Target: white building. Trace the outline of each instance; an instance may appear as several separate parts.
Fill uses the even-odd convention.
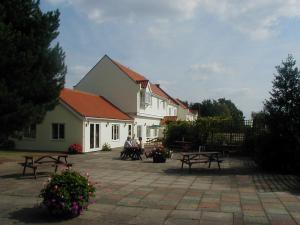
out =
[[[132,134],[133,123],[133,119],[110,102],[103,97],[96,95],[79,91],[67,89],[63,89],[60,94],[59,103],[52,111],[47,112],[46,116],[41,124],[30,126],[19,139],[14,139],[17,149],[28,150],[61,151],[66,151],[71,144],[80,144],[83,148],[83,152],[97,151],[102,149],[103,144],[108,143],[112,148],[117,147],[122,147],[127,136]]]
[[[134,119],[134,123],[133,132],[136,137],[142,137],[144,141],[147,138],[155,138],[162,134],[158,127],[159,127],[162,119],[166,116],[177,116],[178,104],[157,85],[150,83],[149,80],[142,75],[115,61],[105,55],[83,78],[74,88],[99,95],[105,96],[109,101],[113,102],[116,106],[129,115]]]
[[[178,104],[178,120],[185,121],[193,121],[197,120],[198,116],[198,113],[195,111],[190,110],[181,100],[177,98],[178,99],[174,99]]]

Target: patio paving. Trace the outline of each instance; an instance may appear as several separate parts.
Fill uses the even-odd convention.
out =
[[[69,161],[74,164],[73,168],[84,173],[88,172],[96,185],[96,203],[91,205],[80,217],[64,221],[58,221],[50,217],[45,210],[39,207],[41,200],[38,195],[52,168],[39,174],[36,180],[29,176],[21,177],[22,167],[12,160],[0,164],[0,224],[6,225],[13,224],[101,224],[159,225],[203,225],[207,224],[226,225],[243,225],[260,224],[284,225],[300,224],[300,182],[298,178],[292,175],[269,174],[260,172],[252,161],[246,158],[225,158],[220,172],[217,168],[217,164],[208,169],[206,165],[194,165],[190,175],[187,168],[181,171],[179,160],[170,160],[162,164],[153,164],[149,158],[142,161],[123,161],[118,158],[120,150],[115,148],[112,152],[99,152],[80,155],[71,155]]]

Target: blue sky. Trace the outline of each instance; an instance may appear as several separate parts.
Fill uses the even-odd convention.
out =
[[[291,53],[299,63],[300,19],[300,0],[294,0],[150,0],[43,0],[40,7],[45,11],[59,9],[61,13],[60,35],[57,40],[66,52],[66,61],[68,68],[66,79],[66,87],[73,87],[100,59],[105,54],[142,74],[155,83],[159,83],[171,95],[190,102],[197,102],[207,99],[215,99],[224,97],[233,101],[244,113],[247,118],[252,111],[258,111],[262,109],[264,100],[269,97],[276,66]]]

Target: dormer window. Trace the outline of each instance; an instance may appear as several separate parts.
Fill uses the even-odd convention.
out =
[[[151,102],[152,98],[151,93],[145,91],[141,91],[140,94],[140,100],[141,106],[146,106],[151,105],[152,101]]]

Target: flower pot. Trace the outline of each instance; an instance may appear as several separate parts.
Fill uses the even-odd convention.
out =
[[[166,158],[162,155],[160,154],[154,154],[153,157],[153,163],[165,163],[166,162]]]

